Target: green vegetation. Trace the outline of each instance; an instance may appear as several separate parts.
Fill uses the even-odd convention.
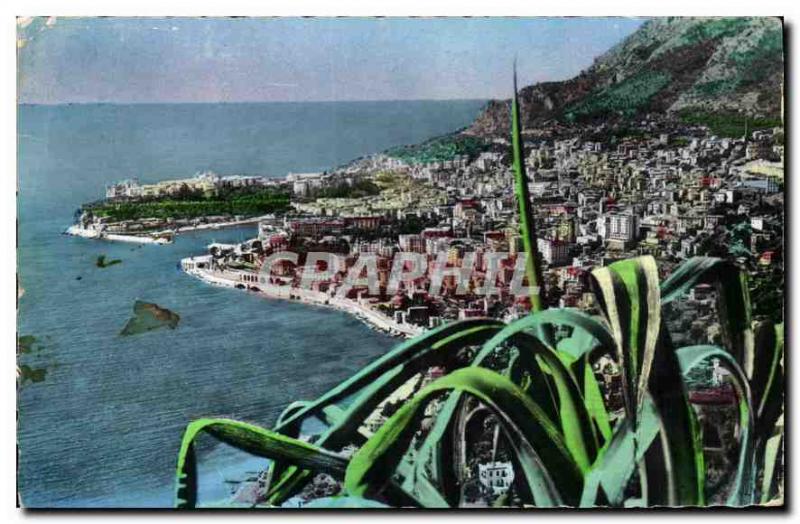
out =
[[[512,143],[513,165],[515,177],[515,191],[519,208],[520,228],[524,249],[527,254],[526,261],[526,276],[531,289],[530,300],[532,312],[536,313],[543,308],[544,296],[544,290],[540,267],[537,259],[534,255],[537,249],[537,241],[527,175],[525,166],[523,146],[521,135],[520,109],[518,100],[515,69],[514,74],[514,96],[512,100]]]
[[[685,109],[679,112],[679,117],[685,124],[700,125],[708,127],[713,134],[725,137],[739,138],[744,135],[745,127],[745,119],[748,132],[750,132],[761,129],[767,129],[777,127],[782,127],[781,119],[757,117],[759,118],[746,117],[745,115],[732,113],[712,113],[690,109]]]
[[[694,86],[694,90],[707,97],[714,97],[723,95],[734,92],[739,85],[739,82],[735,79],[726,78],[707,82]]]
[[[728,57],[729,63],[732,67],[730,76],[706,82],[695,86],[694,90],[700,94],[711,98],[732,93],[742,88],[753,86],[763,81],[773,71],[782,67],[783,61],[783,33],[779,30],[766,30],[751,47],[733,50]]]
[[[45,348],[41,341],[35,336],[31,335],[22,335],[17,337],[17,357],[20,362],[33,356],[35,360],[36,355],[29,355],[32,353],[38,353]],[[23,386],[29,383],[35,383],[45,381],[47,370],[46,368],[35,368],[27,364],[20,363],[17,368],[18,386]]]
[[[741,50],[736,50],[731,53],[730,60],[736,65],[736,69],[739,76],[738,81],[743,85],[752,85],[762,82],[767,72],[783,66],[783,35],[781,30],[775,29],[764,32],[759,39],[752,47]]]
[[[168,219],[187,219],[218,215],[236,215],[253,216],[286,210],[289,205],[289,196],[284,193],[279,193],[272,190],[262,190],[257,192],[243,194],[235,193],[229,197],[215,197],[186,199],[168,198],[144,201],[122,202],[105,202],[88,206],[95,216],[107,217],[112,221],[134,220],[147,218]]]
[[[680,44],[694,44],[708,40],[736,35],[748,26],[753,21],[745,17],[735,17],[733,18],[718,18],[703,21],[692,26],[687,30],[680,40]]]
[[[565,109],[565,117],[570,121],[616,114],[621,114],[627,117],[633,116],[641,108],[655,95],[670,82],[671,76],[665,72],[653,72],[647,71],[626,79],[619,83],[592,93],[579,102]]]
[[[714,357],[731,372],[730,383],[738,393],[739,447],[726,504],[737,507],[771,500],[777,495],[783,403],[783,326],[765,322],[751,324],[745,276],[723,260],[699,257],[689,260],[659,285],[655,260],[643,256],[594,270],[593,279],[605,313],[603,319],[572,309],[545,309],[508,325],[489,319],[474,319],[452,323],[405,342],[314,401],[290,404],[270,431],[224,418],[192,422],[185,432],[178,460],[176,506],[193,507],[197,504],[196,439],[204,432],[230,445],[272,460],[264,496],[269,505],[278,505],[300,492],[320,472],[343,480],[342,497],[314,503],[317,507],[329,504],[387,504],[392,506],[451,507],[459,504],[464,462],[453,450],[469,443],[457,422],[476,400],[493,413],[513,454],[517,491],[522,503],[543,507],[562,506],[705,505],[709,497],[699,423],[689,401],[686,383]],[[718,285],[723,345],[674,348],[661,320],[661,308],[701,282]],[[401,385],[433,365],[448,372],[404,401],[375,434],[366,439],[358,430],[367,416]],[[598,357],[613,354],[623,370],[624,417],[615,419],[604,401],[592,369]],[[321,419],[327,428],[310,443],[298,438],[303,420]],[[352,443],[359,449],[351,456],[336,453]],[[433,409],[432,421],[422,426],[423,414]],[[495,358],[502,352],[511,358]]]
[[[597,268],[590,274],[602,317],[573,309],[545,309],[542,302],[530,315],[507,325],[493,319],[470,319],[447,324],[402,343],[314,401],[297,401],[286,407],[271,430],[227,419],[200,419],[189,424],[183,435],[176,474],[176,508],[197,507],[197,438],[204,433],[234,447],[271,460],[262,496],[267,506],[277,506],[300,493],[322,472],[342,481],[340,495],[314,501],[312,507],[455,507],[463,502],[471,441],[467,420],[478,408],[489,411],[516,472],[513,484],[515,503],[543,507],[705,506],[711,496],[702,441],[702,428],[688,397],[690,380],[714,358],[730,372],[729,380],[737,394],[738,455],[734,461],[726,505],[741,506],[771,501],[781,493],[783,384],[783,326],[769,321],[753,323],[746,276],[731,264],[718,258],[696,257],[682,264],[661,284],[655,259],[646,255]],[[717,290],[721,345],[674,348],[661,309],[699,284],[714,284]],[[402,386],[434,367],[444,374],[387,412],[389,417],[373,435],[360,432],[365,420]],[[622,414],[607,403],[593,369],[602,356],[611,356],[621,370]],[[524,226],[528,216],[527,183],[517,165],[517,191],[529,259],[534,260],[534,232]],[[300,436],[304,421],[321,420],[325,428],[308,442]],[[522,158],[516,118],[512,121],[515,158]]]
[[[18,354],[24,354],[29,353],[37,346],[41,347],[36,337],[32,335],[23,335],[18,337],[17,348]]]
[[[388,150],[386,154],[391,157],[397,158],[409,163],[430,163],[451,160],[458,156],[465,155],[472,159],[476,157],[482,152],[488,150],[489,144],[481,138],[457,134],[434,138],[420,144],[400,147]]]
[[[35,369],[27,365],[21,365],[18,369],[18,378],[20,385],[24,385],[29,382],[32,383],[36,383],[44,381],[46,377],[47,370],[44,368]]]

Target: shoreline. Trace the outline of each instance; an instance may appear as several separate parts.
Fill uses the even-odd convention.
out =
[[[272,217],[272,215],[262,215],[257,217],[214,223],[208,223],[178,227],[173,230],[160,231],[151,233],[144,233],[140,235],[132,234],[109,233],[92,228],[85,228],[75,224],[67,227],[62,234],[96,240],[105,240],[113,242],[121,242],[160,245],[171,244],[174,240],[163,235],[177,236],[178,234],[191,232],[244,226],[249,225],[256,225],[261,221]]]
[[[241,271],[212,271],[197,267],[197,262],[206,263],[212,258],[208,255],[183,258],[180,262],[181,271],[208,284],[242,290],[257,294],[266,298],[296,301],[304,304],[331,308],[350,314],[370,327],[393,336],[412,338],[422,333],[424,329],[416,325],[404,324],[399,324],[389,317],[377,311],[354,300],[332,296],[322,292],[311,291],[289,286],[278,286],[257,282],[257,276],[251,272]]]

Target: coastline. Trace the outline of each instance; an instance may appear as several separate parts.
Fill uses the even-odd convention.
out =
[[[240,289],[255,293],[266,298],[298,301],[304,304],[327,307],[348,313],[374,329],[385,332],[393,336],[401,336],[407,338],[411,338],[422,333],[424,329],[415,325],[397,323],[389,317],[355,300],[333,297],[325,293],[313,291],[287,286],[277,286],[253,281],[258,276],[251,272],[241,271],[213,271],[203,268],[198,268],[196,264],[208,262],[211,257],[207,255],[184,258],[180,262],[181,270],[188,274],[208,284],[224,287]]]
[[[89,239],[104,240],[115,242],[121,242],[160,245],[171,244],[173,240],[164,236],[190,232],[244,226],[257,224],[261,221],[272,217],[272,215],[262,215],[243,219],[212,223],[206,223],[179,227],[173,230],[145,233],[140,235],[111,233],[93,228],[87,228],[74,224],[66,228],[63,233],[70,236],[75,236]]]

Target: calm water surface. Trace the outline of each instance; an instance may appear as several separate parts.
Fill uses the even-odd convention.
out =
[[[144,182],[188,176],[209,168],[223,174],[283,174],[325,169],[392,146],[417,142],[467,125],[482,107],[480,101],[287,104],[21,106],[19,116],[18,272],[24,295],[19,301],[18,333],[38,337],[38,350],[22,356],[21,363],[48,370],[44,382],[26,384],[19,391],[19,490],[25,507],[151,507],[172,505],[174,467],[182,430],[188,420],[202,416],[227,416],[269,426],[290,401],[316,397],[398,342],[337,311],[256,297],[242,292],[208,286],[181,273],[176,266],[180,258],[202,252],[211,241],[234,242],[256,235],[254,227],[186,234],[169,246],[140,246],[93,241],[61,235],[80,203],[102,197],[104,183],[136,175]],[[211,501],[225,495],[224,479],[240,477],[264,464],[221,447],[211,448],[201,457],[201,495]],[[182,316],[178,328],[129,337],[117,336],[139,298],[169,308]],[[100,253],[123,263],[100,270],[93,265]]]

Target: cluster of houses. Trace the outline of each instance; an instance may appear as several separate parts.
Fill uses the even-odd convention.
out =
[[[755,131],[739,138],[715,137],[705,129],[674,123],[643,121],[638,132],[615,140],[600,141],[576,136],[566,139],[542,137],[525,140],[526,164],[532,194],[538,255],[543,265],[549,302],[560,307],[592,307],[593,300],[588,287],[588,271],[617,259],[651,253],[667,268],[688,257],[701,254],[733,228],[744,230],[741,249],[761,265],[779,264],[783,229],[782,173],[783,151],[780,129]],[[346,178],[369,177],[385,172],[414,181],[370,197],[319,199],[294,205],[295,211],[283,217],[279,235],[272,230],[262,238],[265,252],[303,247],[346,254],[340,274],[316,285],[332,294],[361,255],[376,256],[381,295],[369,297],[369,302],[396,319],[431,327],[444,320],[483,315],[511,319],[527,312],[527,299],[511,292],[514,271],[523,250],[519,230],[512,172],[506,144],[496,144],[474,158],[458,157],[450,161],[411,165],[383,154],[365,158],[327,174],[290,174],[284,182],[302,194],[312,184],[317,188]],[[392,295],[385,295],[395,255],[406,252],[425,255],[427,271]],[[466,287],[447,275],[435,293],[429,293],[437,270],[460,268],[471,264],[471,272]],[[480,296],[472,290],[484,289],[489,277],[496,293]],[[366,297],[368,289],[352,288],[352,295]],[[415,231],[402,230],[410,220],[419,225]],[[436,196],[423,201],[421,193]],[[371,205],[378,198],[385,207]],[[209,178],[199,175],[198,184]]]
[[[149,198],[160,198],[178,195],[188,191],[210,197],[215,195],[225,188],[248,188],[275,186],[280,182],[275,179],[261,176],[241,175],[235,175],[221,176],[211,171],[199,172],[190,178],[160,181],[152,184],[141,184],[137,177],[106,185],[105,197],[109,200],[119,200]]]
[[[782,264],[783,214],[783,129],[759,130],[737,138],[714,137],[707,129],[673,122],[644,120],[627,136],[599,139],[601,127],[566,139],[539,134],[525,139],[526,165],[532,196],[538,255],[542,265],[548,302],[553,306],[589,309],[595,306],[588,279],[590,270],[619,259],[646,254],[654,255],[665,272],[687,257],[707,253],[715,244],[751,271]],[[314,291],[334,295],[361,257],[368,255],[376,260],[379,293],[364,285],[351,287],[347,296],[392,318],[397,323],[432,328],[448,320],[484,316],[511,320],[529,312],[528,297],[513,293],[515,270],[524,251],[519,231],[514,185],[507,144],[500,140],[476,156],[414,165],[384,154],[365,158],[330,173],[289,175],[285,180],[299,197],[341,180],[390,173],[412,181],[376,195],[357,198],[304,200],[291,213],[260,225],[257,247],[253,243],[224,259],[255,268],[272,253],[288,250],[300,252],[327,250],[341,256],[329,279],[314,282]],[[708,286],[700,286],[666,319],[686,332],[687,343],[709,343],[719,336]],[[515,477],[511,463],[492,458],[472,472],[484,499],[506,494]],[[393,261],[402,253],[420,255],[426,262],[424,272],[394,289],[390,284]],[[596,368],[607,404],[620,406],[619,373],[611,361]],[[298,283],[305,268],[302,263],[293,268],[278,268],[284,283]],[[695,403],[704,406],[707,420],[714,420],[714,401],[698,395]],[[468,268],[466,281],[454,277],[454,272]],[[493,279],[493,294],[478,293]],[[377,428],[384,418],[377,416],[372,425]],[[725,382],[719,372],[712,378]]]

